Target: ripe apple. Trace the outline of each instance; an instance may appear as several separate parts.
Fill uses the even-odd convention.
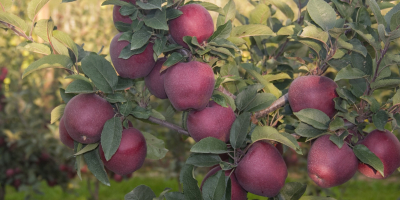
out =
[[[290,85],[288,93],[289,103],[293,112],[297,112],[303,109],[310,108],[317,109],[325,113],[331,118],[337,113],[333,99],[339,96],[336,93],[337,84],[332,80],[326,77],[320,76],[302,76],[295,79]]]
[[[52,179],[47,179],[46,181],[49,187],[53,187],[57,185],[58,184],[57,180],[50,178]]]
[[[396,169],[400,167],[400,143],[396,136],[388,130],[382,131],[378,130],[374,130],[366,136],[363,140],[359,141],[359,144],[363,144],[381,160],[384,166],[384,172],[385,178],[376,170],[369,165],[359,162],[358,166],[358,170],[363,174],[368,177],[378,179],[383,179],[388,177],[396,171]]]
[[[74,147],[74,141],[68,133],[65,127],[64,122],[64,118],[63,116],[60,120],[59,129],[59,134],[61,142],[68,147],[73,149]]]
[[[330,135],[325,135],[315,140],[311,147],[309,152],[307,161],[308,175],[318,186],[323,188],[327,188],[343,184],[349,180],[353,177],[357,170],[358,161],[357,158],[350,147],[345,144],[340,148],[329,139]]]
[[[149,89],[150,93],[160,99],[166,99],[167,97],[164,86],[164,80],[165,72],[160,73],[161,68],[163,64],[167,59],[165,58],[161,58],[157,60],[154,67],[150,73],[145,77],[145,84],[148,89]]]
[[[12,184],[16,189],[17,191],[18,189],[22,183],[23,182],[19,179],[15,179]]]
[[[6,67],[2,67],[1,69],[0,76],[0,83],[2,83],[6,77],[8,73],[8,69]]]
[[[231,173],[231,170],[227,170],[229,171],[225,171],[225,176],[226,176],[230,177],[231,183],[231,200],[247,200],[247,193],[238,182],[234,173]],[[221,166],[217,166],[213,168],[207,173],[202,182],[201,185],[200,189],[202,190],[202,188],[207,179],[215,174],[219,171],[221,170]]]
[[[113,177],[113,179],[117,182],[121,182],[123,178],[122,176],[118,174],[114,174]]]
[[[117,174],[121,175],[125,175],[130,174],[139,169],[143,164],[147,153],[147,149],[146,142],[144,137],[140,131],[134,128],[123,129],[122,136],[120,146],[116,152],[109,161],[106,161],[103,149],[101,145],[99,149],[101,158],[105,166],[111,171]]]
[[[190,111],[188,115],[187,122],[187,128],[190,135],[193,139],[197,142],[204,138],[209,137],[213,137],[218,139],[224,142],[228,142],[230,137],[230,130],[232,125],[236,118],[236,117],[232,109],[228,107],[223,107],[212,100],[205,109],[199,111],[195,110]]]
[[[80,143],[86,144],[95,143],[99,141],[103,127],[106,121],[110,119],[114,116],[114,111],[112,106],[106,100],[95,94],[79,94],[71,99],[68,103],[65,108],[63,117],[65,127],[71,138]]]
[[[187,63],[179,63],[167,69],[164,79],[165,90],[169,100],[176,110],[181,111],[189,109],[201,110],[206,107],[212,95],[215,83],[214,75],[213,71],[210,66],[204,63],[196,61],[192,61]]]
[[[6,177],[10,178],[11,177],[15,174],[14,169],[10,169],[12,168],[6,170]]]
[[[114,24],[117,22],[123,22],[121,23],[131,24],[132,22],[132,21],[129,16],[125,16],[121,15],[120,11],[119,11],[121,7],[122,6],[114,6],[113,11],[113,20]],[[129,2],[133,4],[136,4],[136,0],[123,0],[121,1]]]
[[[155,63],[153,56],[153,43],[149,43],[146,48],[142,53],[134,55],[127,59],[119,58],[121,51],[131,42],[125,41],[117,41],[123,33],[118,33],[112,40],[110,46],[110,56],[113,64],[116,70],[121,77],[126,78],[134,79],[141,78],[147,76],[154,67]]]
[[[269,143],[264,141],[259,141],[252,144],[245,156],[240,160],[236,169],[235,172],[236,177],[240,185],[247,191],[254,194],[267,197],[272,197],[276,196],[284,185],[285,181],[288,174],[286,165],[278,149]]]
[[[189,48],[187,44],[183,40],[183,36],[189,36],[196,37],[199,44],[203,43],[205,41],[213,34],[214,30],[214,24],[211,16],[207,10],[202,6],[198,4],[189,4],[181,7],[179,9],[183,14],[177,18],[169,21],[169,28],[170,34],[176,43],[186,48]]]

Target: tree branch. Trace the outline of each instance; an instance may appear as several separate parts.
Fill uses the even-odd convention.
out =
[[[267,108],[263,110],[257,112],[253,114],[252,119],[255,119],[262,118],[268,115],[268,114],[277,110],[281,107],[283,107],[287,102],[288,104],[288,94],[286,94],[282,96],[274,102]]]
[[[219,86],[217,89],[217,91],[219,91],[228,96],[234,99],[236,99],[236,96],[231,93],[222,86]]]
[[[189,136],[191,135],[185,130],[181,127],[171,123],[164,120],[163,120],[150,116],[148,120],[152,122],[168,128],[176,131],[181,134]]]

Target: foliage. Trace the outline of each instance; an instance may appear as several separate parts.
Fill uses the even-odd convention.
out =
[[[180,181],[183,186],[183,193],[166,191],[159,199],[202,199],[201,194],[220,199],[221,195],[228,197],[230,190],[226,190],[230,182],[222,179],[221,173],[208,182],[207,188],[222,188],[216,191],[228,191],[221,194],[209,190],[201,192],[193,173],[195,168],[218,164],[225,170],[234,170],[251,145],[258,140],[267,140],[274,144],[281,143],[302,154],[302,150],[298,143],[315,139],[322,135],[331,134],[330,140],[338,146],[349,145],[361,161],[371,165],[379,172],[383,172],[383,163],[372,151],[355,144],[367,134],[363,131],[374,129],[394,131],[399,128],[399,96],[397,88],[400,83],[398,67],[399,57],[392,48],[400,35],[399,6],[370,0],[337,1],[333,0],[328,3],[322,0],[280,2],[276,1],[250,1],[243,3],[251,7],[247,12],[237,12],[235,1],[229,0],[224,7],[204,2],[186,2],[200,4],[209,10],[217,12],[216,30],[206,42],[199,44],[196,37],[187,36],[182,38],[189,48],[184,48],[171,40],[168,31],[168,22],[182,15],[177,8],[183,5],[184,1],[137,1],[135,5],[121,1],[107,0],[102,5],[121,5],[120,14],[131,17],[132,24],[115,23],[118,29],[123,31],[122,38],[130,43],[122,50],[119,58],[127,59],[143,52],[148,43],[154,43],[153,50],[154,59],[163,56],[168,57],[161,70],[167,70],[179,62],[194,60],[206,63],[213,68],[216,82],[213,98],[219,105],[233,107],[237,117],[230,130],[229,145],[212,138],[205,138],[192,147],[190,156],[181,170]],[[182,115],[183,128],[175,125],[172,116],[177,112],[170,106],[165,112],[156,110],[150,101],[150,92],[146,89],[143,79],[128,80],[118,76],[111,64],[101,53],[85,51],[82,45],[75,44],[69,35],[54,27],[54,22],[50,19],[34,20],[38,10],[30,8],[42,5],[34,1],[27,7],[35,34],[42,39],[44,43],[37,43],[24,20],[7,12],[0,13],[0,22],[6,27],[29,41],[23,45],[28,50],[47,55],[30,64],[21,76],[28,78],[42,68],[64,68],[74,81],[60,92],[65,104],[73,96],[79,93],[96,93],[103,97],[116,108],[117,114],[127,127],[127,120],[135,119],[164,126],[184,135],[191,135],[185,129],[186,115]],[[288,90],[293,79],[300,75],[324,75],[332,78],[340,86],[336,89],[335,108],[338,112],[332,120],[322,111],[310,108],[294,112],[287,106]],[[82,155],[77,155],[77,171],[80,171],[82,156],[95,176],[105,184],[109,183],[96,150],[92,147]],[[288,182],[274,199],[297,199],[305,193],[304,184]],[[148,158],[161,159],[165,154],[156,152],[165,151],[162,141],[147,133],[146,139],[148,144]],[[148,186],[140,186],[126,195],[125,199],[134,199],[138,196],[152,200],[157,195]],[[102,131],[117,138],[121,133],[120,125],[108,126]],[[107,157],[112,157],[120,143],[107,143],[102,136],[101,144],[107,144]],[[228,153],[230,158],[224,161],[216,154]],[[76,143],[75,153],[87,147]],[[391,10],[384,15],[380,7]]]

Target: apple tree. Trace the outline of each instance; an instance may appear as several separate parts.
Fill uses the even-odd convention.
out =
[[[249,193],[276,199],[326,199],[305,194],[307,184],[299,182],[286,182],[288,173],[286,164],[282,157],[283,146],[290,148],[302,156],[303,150],[298,143],[312,142],[307,159],[307,174],[317,187],[328,188],[343,184],[352,178],[358,170],[367,177],[381,179],[391,176],[400,166],[400,142],[394,134],[398,129],[400,93],[397,89],[400,83],[398,65],[400,58],[394,48],[400,33],[400,5],[373,0],[331,1],[316,0],[300,1],[228,1],[222,8],[210,2],[174,0],[105,0],[103,6],[114,5],[113,20],[118,33],[110,43],[110,59],[98,52],[90,52],[74,42],[68,35],[55,27],[52,19],[36,20],[36,15],[48,0],[32,0],[28,6],[29,24],[23,19],[8,12],[0,12],[1,25],[27,40],[26,50],[39,51],[46,55],[28,66],[21,78],[27,78],[43,68],[63,68],[73,82],[59,90],[64,103],[53,109],[52,120],[60,120],[60,140],[75,151],[75,166],[79,175],[84,162],[101,183],[110,185],[105,168],[121,176],[132,173],[142,166],[145,159],[162,159],[166,153],[163,141],[144,131],[136,129],[132,119],[170,128],[175,133],[194,138],[196,142],[190,149],[190,154],[180,172],[180,181],[184,191],[165,191],[159,195],[159,199],[246,199]],[[152,199],[158,196],[148,187],[142,184],[126,195],[125,199]],[[193,175],[197,167],[213,167],[200,185]],[[151,105],[151,95],[170,102],[170,106],[165,110],[158,110]],[[170,119],[173,114],[181,114],[181,123]],[[32,38],[34,33],[45,42],[40,43]],[[209,11],[217,14],[215,22]],[[246,12],[243,8],[252,8]]]

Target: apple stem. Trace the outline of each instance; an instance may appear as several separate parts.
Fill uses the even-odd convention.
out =
[[[164,120],[163,120],[150,116],[148,120],[151,122],[155,123],[168,128],[176,131],[181,134],[189,136],[191,135],[186,130],[181,127],[171,123]]]

